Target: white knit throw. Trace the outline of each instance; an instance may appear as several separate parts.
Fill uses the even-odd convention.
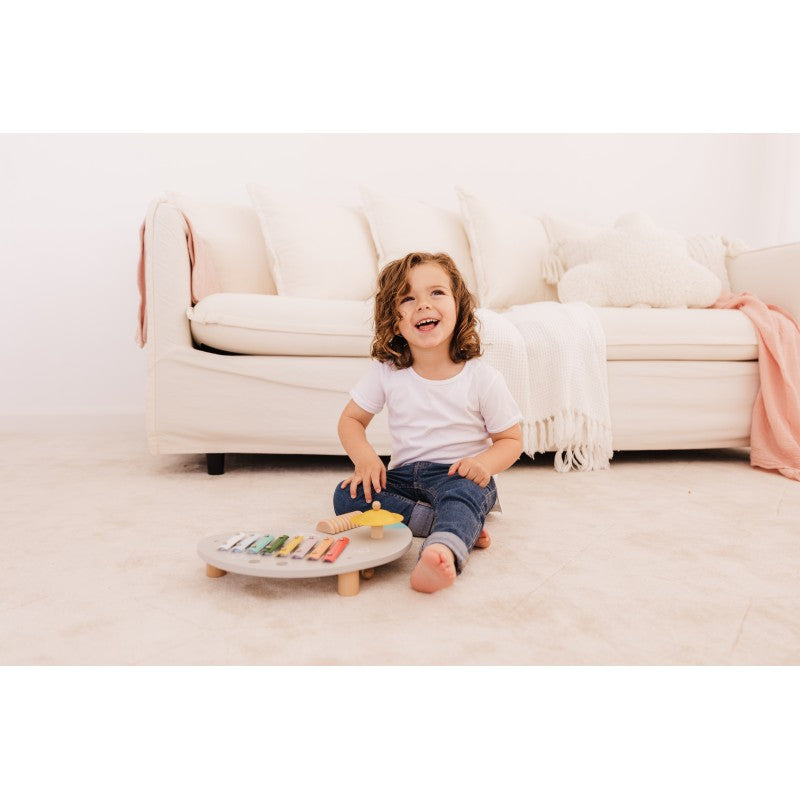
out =
[[[482,332],[486,332],[485,350],[488,361],[503,374],[523,414],[523,449],[531,458],[536,453],[555,452],[555,469],[560,472],[606,469],[613,455],[606,364],[606,345],[603,329],[593,309],[585,303],[539,302],[511,308],[501,315],[481,309]]]

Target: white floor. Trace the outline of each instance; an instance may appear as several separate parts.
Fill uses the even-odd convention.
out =
[[[276,665],[577,665],[800,664],[800,483],[749,466],[745,450],[617,454],[609,471],[556,474],[549,456],[521,462],[498,478],[504,513],[489,515],[494,546],[475,553],[453,587],[432,596],[415,593],[407,582],[419,545],[397,562],[381,567],[354,598],[339,597],[334,578],[282,581],[232,575],[209,579],[196,552],[197,540],[214,532],[312,530],[317,521],[332,514],[330,498],[335,482],[347,475],[347,459],[274,456],[232,456],[223,476],[207,476],[204,456],[152,456],[147,452],[142,418],[4,420],[0,554],[4,568],[0,592],[0,663],[7,665],[72,664],[122,665],[253,664]]]

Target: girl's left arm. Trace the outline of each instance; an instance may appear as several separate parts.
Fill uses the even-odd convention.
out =
[[[512,465],[519,459],[523,449],[521,424],[517,423],[513,426],[496,434],[490,434],[493,444],[488,450],[476,457],[486,464],[492,475],[500,473]]]

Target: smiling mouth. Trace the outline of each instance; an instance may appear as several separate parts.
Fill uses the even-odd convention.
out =
[[[429,331],[434,329],[438,324],[439,320],[433,319],[424,319],[415,325],[416,329],[422,331]]]

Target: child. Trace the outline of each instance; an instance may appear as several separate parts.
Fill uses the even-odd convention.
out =
[[[522,451],[521,414],[500,373],[482,360],[474,313],[475,303],[452,259],[445,254],[411,253],[386,265],[379,275],[375,304],[375,331],[371,354],[377,362],[355,387],[338,423],[339,437],[354,466],[353,475],[338,485],[333,498],[336,515],[367,508],[376,494],[384,509],[401,514],[414,535],[426,537],[410,579],[414,590],[431,593],[452,585],[482,532],[485,517],[495,504],[497,493],[493,476],[517,461]],[[392,457],[387,469],[366,438],[366,427],[385,404],[392,441]]]

